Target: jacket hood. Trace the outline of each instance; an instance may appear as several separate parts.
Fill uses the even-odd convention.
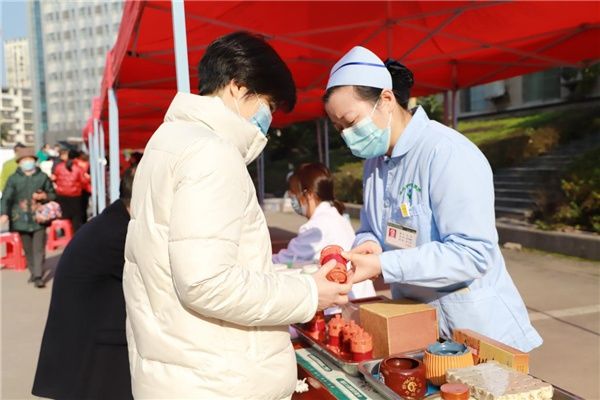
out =
[[[165,116],[164,122],[182,121],[203,123],[217,135],[232,144],[239,150],[247,165],[256,159],[266,146],[267,138],[256,126],[232,111],[224,104],[220,97],[202,96],[186,93],[178,92],[172,102]]]

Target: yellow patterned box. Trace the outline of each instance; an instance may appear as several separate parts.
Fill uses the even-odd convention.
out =
[[[501,364],[505,365],[517,371],[525,373],[529,373],[529,354],[523,352],[483,335],[467,329],[456,329],[453,333],[453,338],[456,342],[467,345],[471,350],[473,354],[475,364],[483,363],[490,360],[494,360]]]

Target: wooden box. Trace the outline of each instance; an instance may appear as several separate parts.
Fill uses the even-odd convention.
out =
[[[386,357],[390,355],[400,353],[422,349],[438,340],[438,327],[436,309],[430,305],[418,303],[408,300],[397,300],[365,304],[360,306],[360,325],[373,336],[373,357],[378,358]]]
[[[482,363],[490,360],[494,360],[501,364],[505,365],[520,372],[529,373],[529,355],[509,346],[483,335],[467,329],[455,329],[453,332],[453,340],[459,343],[467,345],[471,350],[473,354],[475,364]]]

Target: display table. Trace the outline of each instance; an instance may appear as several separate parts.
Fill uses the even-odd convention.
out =
[[[333,400],[337,399],[342,400],[387,400],[380,395],[361,377],[350,376],[326,359],[320,356],[318,352],[312,349],[301,341],[296,341],[294,344],[298,366],[298,379],[305,379],[309,387],[309,391],[302,393],[295,393],[291,398],[295,400],[312,400],[314,399]],[[553,400],[583,400],[582,398],[558,387],[554,386],[554,393]],[[439,398],[435,394],[429,397]]]

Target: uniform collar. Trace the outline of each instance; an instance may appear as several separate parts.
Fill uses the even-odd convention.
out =
[[[420,106],[413,110],[413,114],[411,119],[400,136],[398,141],[394,147],[390,158],[400,157],[406,154],[414,145],[420,137],[420,132],[426,127],[430,120],[422,107]]]
[[[212,130],[218,136],[234,145],[239,150],[247,165],[255,160],[265,147],[267,142],[265,135],[253,124],[243,118],[228,108],[218,96],[202,96],[179,92],[173,100],[165,116],[164,122],[181,121],[202,122]]]
[[[314,212],[313,215],[314,216],[317,214],[328,212],[332,207],[332,206],[329,201],[321,201],[319,205],[316,207]]]

